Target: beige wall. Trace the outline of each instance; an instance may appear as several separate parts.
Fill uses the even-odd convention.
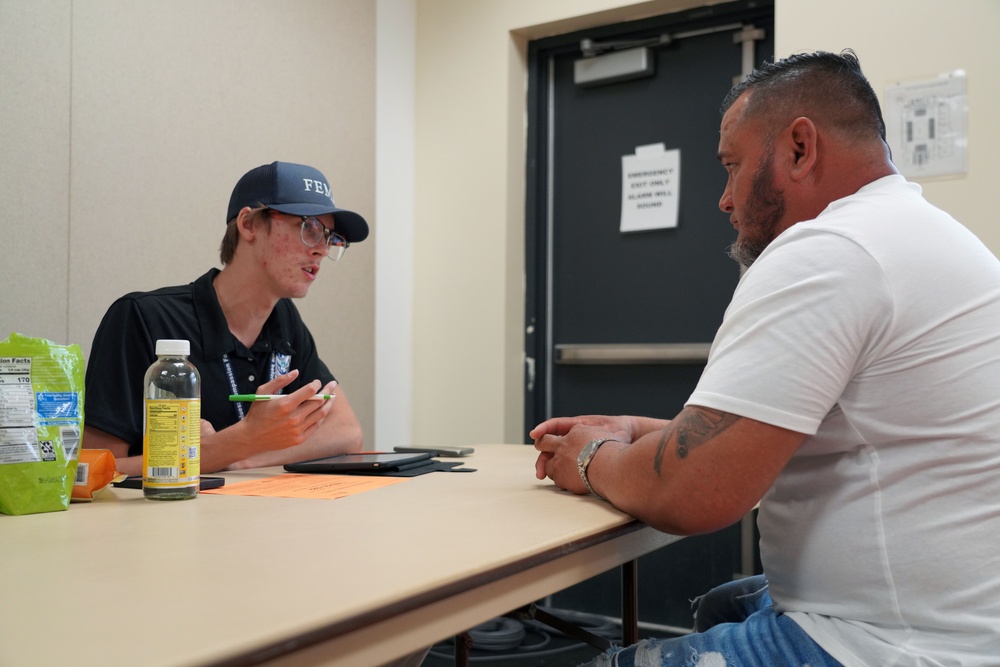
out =
[[[414,348],[414,441],[449,443],[523,440],[522,420],[524,99],[524,40],[701,4],[667,0],[636,5],[608,0],[420,0],[417,5],[417,51]],[[855,48],[879,95],[895,80],[931,78],[960,67],[967,71],[969,95],[969,175],[925,185],[930,200],[950,210],[1000,253],[1000,231],[992,221],[990,192],[1000,180],[1000,166],[991,155],[1000,143],[995,119],[1000,112],[1000,47],[993,36],[1000,27],[1000,4],[995,0],[966,0],[955,4],[929,0],[777,0],[775,40],[779,56],[802,50]],[[601,304],[595,304],[594,317],[616,320]]]
[[[929,200],[948,211],[976,233],[996,254],[1000,254],[1000,227],[992,210],[990,193],[1000,181],[1000,166],[994,158],[1000,143],[1000,125],[995,120],[1000,114],[1000,45],[995,38],[1000,26],[1000,3],[996,0],[964,0],[960,2],[944,3],[934,0],[896,0],[886,1],[842,0],[836,4],[811,0],[778,0],[776,19],[776,47],[781,56],[807,50],[838,50],[851,47],[858,55],[869,79],[884,105],[887,86],[910,81],[928,81],[958,69],[966,70],[969,106],[968,121],[968,174],[958,177],[939,178],[920,181]]]
[[[0,338],[11,331],[81,344],[87,354],[94,331],[111,300],[126,292],[189,282],[217,263],[229,195],[237,179],[248,169],[277,159],[312,164],[328,175],[338,203],[374,217],[375,7],[371,0],[290,0],[278,3],[267,0],[90,0],[0,0],[0,190],[3,287],[0,291]],[[374,238],[350,250],[340,263],[326,262],[320,279],[299,306],[323,355],[345,386],[368,434],[374,430]]]

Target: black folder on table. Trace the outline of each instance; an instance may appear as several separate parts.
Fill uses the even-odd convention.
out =
[[[284,469],[290,472],[339,474],[337,473],[364,474],[394,473],[434,464],[429,453],[386,453],[369,453],[345,454],[284,465]]]

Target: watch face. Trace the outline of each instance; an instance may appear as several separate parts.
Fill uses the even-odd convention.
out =
[[[578,460],[584,470],[595,454],[599,446],[605,442],[605,439],[597,439],[591,441],[582,449]]]

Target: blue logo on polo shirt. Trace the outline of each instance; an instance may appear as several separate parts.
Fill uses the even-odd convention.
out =
[[[290,372],[291,356],[274,352],[271,357],[271,365],[270,374],[272,379]]]

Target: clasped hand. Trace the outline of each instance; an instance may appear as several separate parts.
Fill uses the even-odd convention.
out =
[[[550,419],[536,426],[528,435],[534,440],[534,447],[540,452],[535,464],[536,475],[538,479],[550,478],[559,487],[578,494],[587,494],[588,490],[581,479],[577,465],[580,452],[587,443],[598,438],[611,438],[624,444],[630,444],[634,436],[634,425],[629,417],[589,415],[579,417]]]

